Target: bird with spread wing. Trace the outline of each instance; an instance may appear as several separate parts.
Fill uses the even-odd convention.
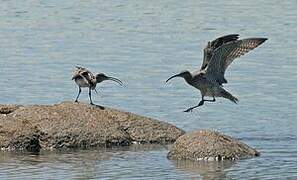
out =
[[[255,38],[239,39],[239,34],[232,34],[220,37],[208,43],[204,50],[204,56],[201,69],[192,73],[188,71],[184,71],[171,77],[165,81],[167,82],[175,77],[180,77],[184,78],[187,83],[192,86],[200,90],[202,96],[202,100],[196,105],[187,109],[183,112],[190,112],[194,109],[198,107],[203,105],[205,101],[212,102],[216,101],[215,97],[222,97],[228,99],[235,103],[239,102],[237,98],[223,88],[223,84],[228,82],[225,78],[225,72],[228,67],[233,61],[235,59],[243,55],[257,47],[261,44],[265,42],[268,38]],[[211,99],[204,99],[205,96],[213,98]]]

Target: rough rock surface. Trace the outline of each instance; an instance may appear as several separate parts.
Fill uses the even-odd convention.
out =
[[[138,143],[172,143],[180,136],[185,133],[184,131],[170,124],[130,113],[108,108],[105,108],[82,103],[62,102],[63,103],[52,105],[30,105],[26,106],[12,105],[0,105],[0,148],[3,150],[22,150],[35,151],[52,149],[102,147],[119,146],[125,146],[135,142]]]
[[[208,130],[203,130],[199,131],[188,133],[180,137],[179,137],[173,145],[168,155],[168,159],[176,159],[178,160],[187,159],[195,161],[204,160],[234,160],[248,158],[261,155],[256,150],[241,142],[235,139],[217,132]]]

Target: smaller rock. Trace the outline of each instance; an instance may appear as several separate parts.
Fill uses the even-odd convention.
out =
[[[205,160],[212,161],[217,160],[215,161],[226,160],[236,160],[241,159],[248,158],[261,155],[256,150],[241,142],[240,141],[225,135],[221,134],[218,132],[207,130],[200,130],[202,131],[197,131],[186,134],[178,138],[172,147],[168,155],[168,159],[174,159],[179,160],[186,159],[196,161]]]

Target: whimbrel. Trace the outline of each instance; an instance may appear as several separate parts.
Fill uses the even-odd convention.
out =
[[[96,87],[97,83],[101,83],[103,81],[107,80],[111,80],[116,82],[121,85],[123,85],[123,83],[118,79],[113,77],[109,77],[102,73],[97,73],[99,74],[94,75],[87,69],[83,67],[76,66],[76,70],[75,70],[72,78],[78,86],[79,90],[78,89],[78,94],[75,100],[75,102],[77,102],[81,92],[81,88],[85,88],[83,87],[89,88],[89,94],[90,104],[93,105],[92,99],[91,96],[91,90],[95,90],[96,92]]]
[[[239,39],[239,34],[231,34],[224,36],[220,37],[208,43],[204,50],[204,56],[202,65],[200,70],[196,71],[192,73],[188,71],[184,71],[169,78],[166,82],[175,77],[180,77],[184,78],[187,83],[197,89],[201,91],[202,100],[195,106],[191,107],[183,112],[189,112],[198,107],[203,105],[205,101],[212,102],[216,101],[215,97],[222,97],[230,100],[236,104],[239,100],[223,88],[223,84],[228,82],[227,81],[224,76],[226,70],[233,60],[243,55],[257,47],[261,44],[267,40],[267,38],[255,38]],[[211,97],[214,99],[204,99],[205,96]]]

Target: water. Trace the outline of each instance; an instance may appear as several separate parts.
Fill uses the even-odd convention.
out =
[[[297,2],[293,0],[283,1],[276,0],[266,1],[215,1],[211,0],[191,1],[76,1],[20,1],[2,0],[0,8],[0,68],[1,72],[0,83],[0,103],[43,104],[51,104],[74,99],[77,92],[74,83],[70,80],[74,66],[78,64],[88,67],[95,72],[102,72],[119,78],[127,85],[123,88],[114,83],[101,83],[99,96],[94,96],[94,102],[166,121],[188,131],[199,129],[214,129],[240,139],[260,151],[262,155],[258,158],[229,163],[203,163],[177,162],[166,159],[167,147],[134,147],[114,149],[62,152],[43,152],[38,156],[19,153],[1,153],[0,166],[0,179],[10,179],[21,177],[28,179],[75,179],[110,178],[137,179],[170,178],[174,179],[195,178],[209,179],[216,178],[239,179],[255,178],[262,179],[297,178],[297,134],[296,110],[297,104],[297,63],[296,56]],[[208,103],[192,113],[183,113],[182,111],[198,102],[200,97],[199,92],[185,84],[183,80],[177,79],[168,84],[163,83],[168,77],[185,69],[194,70],[201,66],[202,50],[208,40],[230,33],[240,33],[242,37],[269,37],[268,41],[252,52],[235,61],[228,70],[226,76],[229,82],[225,87],[232,93],[240,98],[238,106],[220,98],[216,103]],[[87,94],[84,90],[80,100],[88,102]]]

